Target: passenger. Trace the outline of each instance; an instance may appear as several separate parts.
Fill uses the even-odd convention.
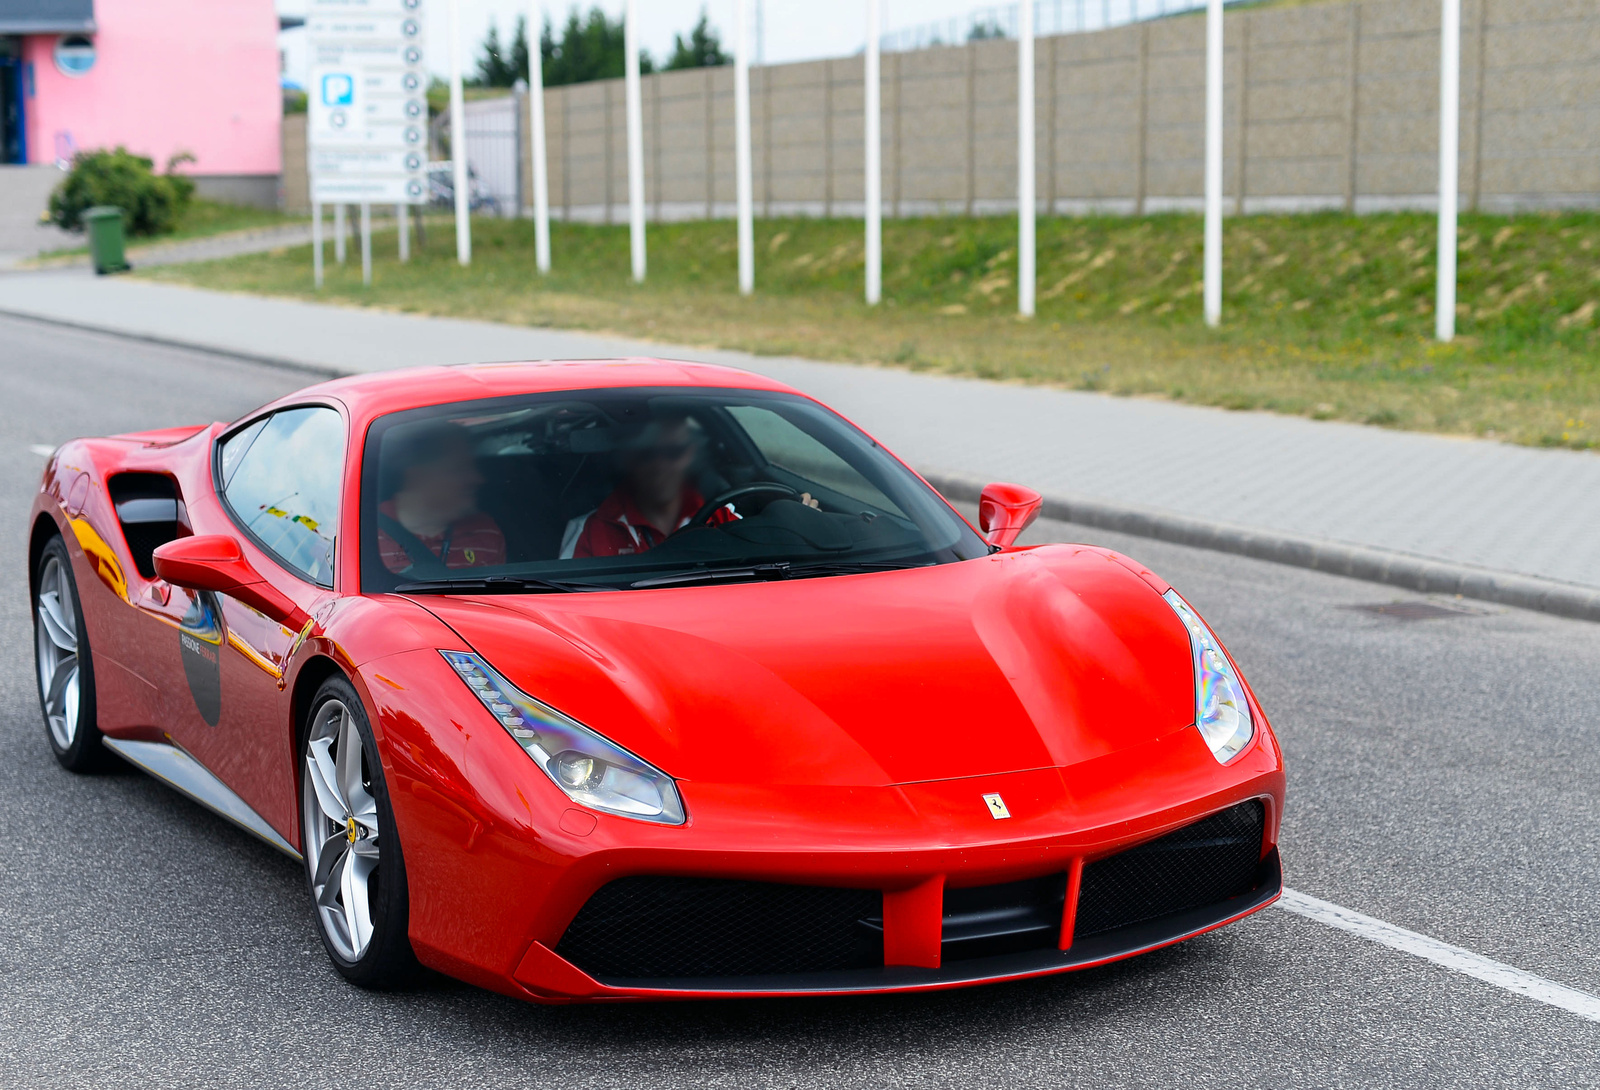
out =
[[[477,510],[477,493],[483,482],[475,460],[471,435],[463,426],[447,421],[398,428],[385,440],[382,450],[382,471],[388,497],[378,507],[378,541],[383,563],[391,572],[426,577],[433,566],[455,569],[498,566],[505,562],[505,540],[494,518]]]
[[[637,441],[622,452],[619,460],[622,478],[616,488],[586,519],[569,555],[577,558],[618,556],[646,552],[683,527],[706,501],[687,477],[699,445],[686,415],[662,417],[645,428]],[[739,517],[726,507],[712,515],[712,525]]]

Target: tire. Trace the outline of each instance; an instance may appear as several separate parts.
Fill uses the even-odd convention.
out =
[[[77,774],[102,770],[109,762],[97,724],[93,663],[71,561],[63,540],[56,535],[43,548],[34,573],[32,602],[34,622],[36,674],[46,735],[54,755],[62,767]]]
[[[409,906],[404,861],[382,770],[363,704],[353,686],[340,675],[320,686],[301,731],[299,758],[303,857],[319,935],[334,967],[349,982],[365,989],[384,990],[406,986],[416,978],[419,967],[408,938]]]

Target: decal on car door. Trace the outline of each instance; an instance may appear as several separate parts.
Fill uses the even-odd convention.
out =
[[[203,591],[196,595],[179,625],[179,638],[185,675],[198,712],[208,725],[217,726],[221,710],[220,649],[223,638],[217,602],[211,592]]]

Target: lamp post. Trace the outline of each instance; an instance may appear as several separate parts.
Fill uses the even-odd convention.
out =
[[[881,155],[880,51],[881,18],[880,0],[867,0],[867,35],[865,55],[864,117],[865,143],[865,299],[870,306],[880,303],[882,290]]]
[[[1035,74],[1034,61],[1034,21],[1033,0],[1020,0],[1018,11],[1018,307],[1020,316],[1031,317],[1035,312],[1036,260]]]
[[[747,22],[748,0],[735,0],[735,120],[738,266],[739,293],[747,296],[753,293],[754,277],[751,132],[750,128],[749,37]]]
[[[1224,33],[1223,0],[1208,0],[1206,36],[1206,104],[1204,266],[1204,320],[1209,327],[1220,325],[1222,310],[1222,283],[1223,83]]]
[[[1439,197],[1437,259],[1436,338],[1443,343],[1455,338],[1457,285],[1457,230],[1459,191],[1459,141],[1461,0],[1443,0],[1441,26],[1441,84],[1439,157]]]
[[[549,273],[550,267],[549,201],[541,48],[543,17],[542,0],[532,0],[529,40],[529,60],[528,83],[536,257],[536,268],[542,274]]]
[[[637,0],[627,0],[625,10],[625,83],[631,254],[633,281],[642,284],[646,275],[646,255],[641,96],[638,36]],[[610,193],[605,197],[609,205]]]
[[[449,0],[449,55],[451,150],[458,261],[461,266],[468,266],[471,260],[470,198],[461,56],[459,0]]]

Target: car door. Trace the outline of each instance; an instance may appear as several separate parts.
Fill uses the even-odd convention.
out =
[[[345,421],[335,409],[319,405],[283,409],[224,438],[216,462],[218,492],[247,558],[259,573],[310,617],[331,600],[346,439]],[[289,697],[281,684],[286,663],[300,633],[227,595],[202,595],[195,625],[183,627],[183,634],[197,641],[213,640],[218,691],[215,728],[202,732],[190,751],[273,826],[290,837],[295,823],[294,741],[286,727]],[[201,646],[194,667],[204,669],[206,647]]]

